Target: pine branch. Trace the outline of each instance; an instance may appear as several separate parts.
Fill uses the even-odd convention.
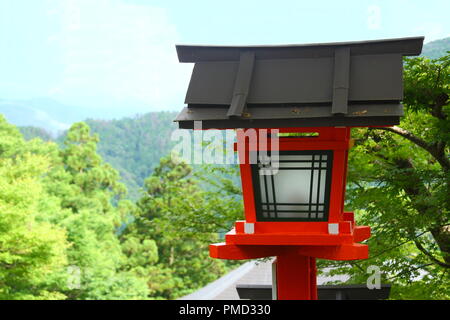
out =
[[[375,129],[387,131],[397,134],[410,141],[425,150],[433,156],[440,164],[444,169],[446,171],[450,170],[450,160],[448,159],[443,151],[445,147],[443,143],[433,144],[428,143],[413,134],[407,130],[401,128],[396,126],[391,127],[375,128]]]
[[[425,249],[418,239],[416,238],[414,241],[415,244],[418,249],[423,253],[434,263],[442,267],[446,268],[450,268],[450,265],[443,262],[439,260],[435,257],[429,252]]]
[[[411,269],[407,269],[400,272],[395,275],[390,277],[386,279],[387,281],[392,280],[396,278],[397,278],[403,274],[407,272],[411,272],[416,270],[423,269],[428,266],[433,265],[433,263],[429,263],[427,264],[421,265],[415,268]]]

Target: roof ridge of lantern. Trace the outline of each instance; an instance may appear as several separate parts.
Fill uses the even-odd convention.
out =
[[[410,37],[370,40],[342,42],[318,43],[295,44],[273,45],[250,45],[246,46],[218,45],[196,45],[180,44],[176,46],[178,57],[180,62],[196,62],[219,61],[239,61],[240,55],[243,51],[254,51],[256,59],[280,59],[305,58],[312,57],[316,58],[333,56],[337,47],[350,47],[352,55],[377,54],[384,54],[393,53],[400,54],[404,56],[411,56],[420,55],[422,48],[424,39],[423,35],[418,37]]]

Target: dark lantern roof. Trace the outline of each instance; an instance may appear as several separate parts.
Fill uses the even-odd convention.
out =
[[[274,46],[199,46],[177,45],[177,51],[180,62],[194,62],[195,64],[185,101],[188,106],[175,118],[181,128],[193,128],[193,121],[202,121],[202,128],[257,128],[323,126],[377,126],[398,124],[400,117],[403,113],[401,102],[403,97],[402,74],[402,56],[420,55],[424,37],[349,42]]]

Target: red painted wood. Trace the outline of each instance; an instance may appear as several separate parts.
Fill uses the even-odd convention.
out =
[[[246,221],[250,223],[256,222],[256,215],[254,191],[253,187],[251,169],[250,165],[241,164],[240,167],[242,190],[246,190],[243,193],[243,198]]]
[[[345,244],[350,244],[354,242],[354,238],[352,234],[341,234],[337,235],[321,234],[308,233],[288,234],[281,233],[273,234],[236,234],[233,230],[225,235],[225,239],[226,243],[238,245],[314,245],[319,246],[321,245],[328,246],[332,245],[337,246]]]
[[[279,132],[318,132],[320,136],[312,137],[280,137],[278,148],[280,151],[287,150],[333,150],[333,159],[329,213],[328,223],[337,223],[343,220],[343,214],[345,190],[350,132],[349,128],[320,127],[318,128],[280,128]],[[256,222],[256,213],[254,199],[254,192],[249,155],[252,151],[270,150],[274,144],[269,137],[266,144],[261,140],[268,135],[269,129],[242,129],[237,131],[237,144],[236,148],[239,154],[245,213],[247,222]],[[282,222],[285,226],[292,222]]]
[[[344,173],[346,164],[344,163],[345,159],[345,152],[340,150],[334,150],[332,171],[331,186],[330,202],[329,211],[329,216],[328,221],[331,223],[338,223],[342,216],[343,199],[344,187],[343,183],[344,177]]]
[[[318,300],[317,283],[317,274],[316,259],[312,257],[310,257],[310,288],[311,292],[310,295],[311,295],[310,299],[313,300]]]
[[[278,299],[284,300],[301,299],[317,299],[316,268],[316,258],[335,260],[350,260],[367,259],[369,246],[357,243],[370,237],[370,227],[355,227],[353,212],[344,212],[345,187],[346,182],[348,155],[348,150],[350,146],[350,128],[321,127],[315,128],[280,128],[278,132],[317,132],[319,136],[309,137],[281,137],[278,144],[270,137],[265,141],[268,133],[267,129],[237,129],[237,142],[235,146],[239,156],[245,215],[245,221],[237,221],[235,228],[225,235],[225,243],[210,244],[210,256],[214,258],[227,259],[252,259],[273,256],[277,257],[276,271]],[[264,150],[270,150],[274,148],[278,150],[333,150],[333,158],[329,218],[327,222],[266,222],[256,221],[255,199],[249,155],[251,151]],[[328,227],[329,223],[339,223],[339,234],[329,234]],[[246,235],[244,227],[245,223],[254,223],[254,233]]]
[[[343,212],[343,219],[344,221],[348,221],[352,223],[353,226],[355,226],[355,224],[354,213],[352,212]]]
[[[239,260],[251,259],[277,256],[285,252],[290,251],[295,252],[300,255],[323,259],[344,261],[351,260],[367,259],[368,255],[368,246],[354,243],[352,244],[335,246],[337,245],[320,246],[316,245],[300,246],[291,245],[293,246],[259,245],[237,245],[226,243],[218,243],[210,245],[210,256],[214,258],[224,259]]]
[[[348,148],[345,152],[344,163],[343,186],[342,201],[341,208],[341,212],[344,212],[345,196],[346,184],[347,180],[348,160],[348,155],[349,153]],[[347,142],[348,140],[348,144],[349,150],[353,145],[353,143],[351,139],[351,133],[350,128],[347,128],[346,132],[346,136],[345,138]]]
[[[278,300],[306,300],[317,299],[316,272],[315,263],[315,259],[310,257],[300,255],[293,251],[288,252],[277,256],[276,264],[277,290],[277,296]]]
[[[328,234],[328,222],[261,222],[257,221],[255,224],[255,234],[274,233],[283,233],[287,234],[292,233],[300,233],[304,232],[309,233],[319,233]],[[235,225],[236,225],[236,233],[244,233],[244,225],[245,221],[237,221]]]
[[[334,141],[330,140],[324,141],[318,141],[320,140],[312,141],[304,140],[301,138],[280,138],[279,144],[280,150],[289,150],[293,151],[298,150],[348,150],[348,143],[344,141]],[[247,146],[249,151],[253,151],[270,150],[270,148],[257,146],[256,144],[251,144]],[[313,139],[312,137],[308,139]]]
[[[352,243],[354,244],[335,246],[298,246],[298,253],[302,255],[309,256],[321,259],[344,261],[366,259],[368,258],[368,246],[362,244]]]
[[[354,241],[356,242],[360,242],[370,238],[371,232],[371,228],[368,226],[355,226],[354,231]]]
[[[275,256],[288,250],[292,249],[292,248],[277,246],[238,246],[225,243],[218,243],[209,245],[210,256],[213,258],[235,260],[242,260],[262,258],[268,257]]]

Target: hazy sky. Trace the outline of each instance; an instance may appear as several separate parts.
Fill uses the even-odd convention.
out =
[[[183,105],[192,65],[178,63],[174,44],[217,44],[232,45],[304,43],[377,39],[425,35],[426,42],[450,36],[450,0],[396,0],[284,1],[244,0],[210,1],[192,0],[188,1],[130,0],[0,0],[0,98],[15,99],[27,99],[39,97],[48,97],[70,105],[90,106],[98,108],[125,108],[132,113],[160,110],[179,110]]]

